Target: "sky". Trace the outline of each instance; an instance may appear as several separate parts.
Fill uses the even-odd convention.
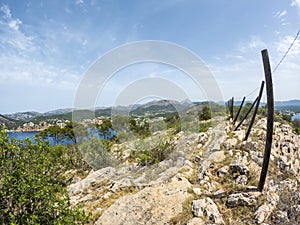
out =
[[[225,100],[233,96],[238,100],[245,96],[249,99],[254,99],[264,75],[261,56],[261,49],[268,49],[272,68],[274,69],[289,47],[300,28],[300,0],[228,0],[129,0],[53,0],[49,1],[29,0],[20,1],[14,0],[0,0],[0,114],[29,111],[44,112],[60,108],[72,108],[78,88],[85,75],[96,61],[119,46],[139,41],[150,40],[169,42],[183,47],[195,53],[211,71]],[[154,62],[145,62],[128,66],[115,73],[105,84],[94,105],[103,106],[113,105],[126,88],[136,88],[141,80],[155,77],[170,81],[184,91],[191,100],[198,101],[205,100],[205,93],[199,94],[193,82],[186,74],[174,67]],[[287,57],[273,74],[275,100],[300,99],[300,37],[295,42]],[[149,96],[145,96],[138,101],[148,100]]]

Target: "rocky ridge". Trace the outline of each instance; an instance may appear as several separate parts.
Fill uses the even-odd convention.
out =
[[[114,152],[122,151],[128,154],[122,154],[126,163],[115,168],[109,167],[90,172],[88,176],[84,178],[76,177],[76,171],[69,171],[67,175],[71,179],[68,188],[73,205],[82,204],[86,210],[93,213],[94,224],[186,224],[190,225],[195,224],[300,224],[300,195],[299,136],[295,134],[289,125],[276,122],[274,126],[272,153],[265,188],[261,193],[256,190],[262,164],[266,131],[266,119],[262,118],[257,121],[248,140],[243,140],[247,127],[243,126],[237,131],[233,131],[230,122],[220,122],[217,127],[211,129],[206,133],[197,133],[179,132],[170,143],[173,148],[172,154],[165,160],[150,167],[131,164],[125,160],[133,145],[124,143],[114,146]]]

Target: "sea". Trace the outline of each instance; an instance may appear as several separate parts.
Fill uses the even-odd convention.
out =
[[[294,114],[292,117],[292,120],[296,120],[294,119],[300,120],[300,113],[296,113],[298,114]]]
[[[12,131],[8,132],[9,139],[15,138],[17,140],[25,140],[27,138],[34,142],[34,139],[35,135],[39,133],[38,131],[22,132],[17,132]],[[57,144],[66,145],[74,143],[70,140],[64,139],[58,142],[60,143]],[[55,144],[52,138],[48,138],[47,140],[49,141],[50,145],[55,145]]]
[[[8,135],[10,139],[14,138],[17,140],[23,140],[27,138],[34,142],[34,139],[35,135],[39,133],[38,131],[22,132],[18,132],[10,131],[9,130]],[[60,144],[65,146],[69,144],[73,144],[73,142],[71,140],[65,139],[60,140],[58,143],[54,143],[53,139],[51,138],[47,138],[47,141],[48,139],[50,145]],[[111,130],[111,136],[108,137],[110,138],[116,135],[116,132],[113,130]],[[97,134],[98,135],[93,135],[99,138],[104,138],[104,136]],[[88,128],[88,132],[90,132],[89,130]]]

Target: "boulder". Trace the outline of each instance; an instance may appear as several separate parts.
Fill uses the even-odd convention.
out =
[[[195,217],[197,217],[208,220],[210,223],[219,224],[224,224],[223,218],[222,217],[216,205],[211,198],[203,198],[205,199],[194,200],[192,203],[192,210]]]
[[[229,207],[246,206],[251,206],[256,205],[256,197],[247,193],[234,193],[236,194],[232,194],[228,197],[226,205]]]
[[[85,192],[85,190],[91,187],[97,186],[97,185],[102,183],[104,180],[108,180],[112,178],[115,174],[116,170],[114,168],[110,167],[106,167],[96,171],[91,172],[87,177],[83,179],[76,183],[70,185],[68,188],[70,195],[74,195],[79,194]]]

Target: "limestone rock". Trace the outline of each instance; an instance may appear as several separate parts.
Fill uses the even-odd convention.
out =
[[[115,175],[115,169],[111,167],[106,167],[108,168],[103,168],[94,172],[92,172],[85,178],[76,183],[72,184],[68,187],[69,193],[72,195],[78,194],[83,192],[88,188],[96,185],[101,183],[104,180],[109,179]]]
[[[100,218],[95,223],[95,225],[121,225],[143,224],[147,225],[154,224],[166,224],[170,219],[179,214],[182,210],[182,204],[187,198],[191,196],[188,192],[188,190],[191,186],[187,179],[174,177],[170,182],[159,184],[151,187],[147,187],[135,194],[131,194],[120,198],[104,212]]]
[[[193,218],[187,222],[187,225],[206,225],[206,224],[204,220],[200,218],[195,217]]]
[[[220,199],[224,197],[226,197],[226,192],[224,190],[220,189],[214,193],[213,196],[216,198]]]
[[[256,197],[247,193],[234,193],[236,194],[232,194],[228,197],[226,205],[229,207],[246,206],[251,206],[256,204]]]
[[[114,182],[110,185],[109,190],[114,193],[115,193],[122,189],[122,188],[127,187],[134,186],[129,178],[124,178],[122,179]]]
[[[241,175],[236,178],[235,183],[239,185],[246,185],[248,181],[248,179],[246,175]]]
[[[202,132],[202,133],[199,134],[197,140],[198,144],[204,145],[207,141],[208,139],[208,135],[207,134]]]
[[[233,138],[232,139],[228,139],[223,143],[223,147],[228,150],[233,149],[236,145],[238,141],[236,140],[238,139]]]
[[[194,200],[192,203],[192,210],[195,217],[198,217],[203,219],[206,218],[209,222],[217,224],[224,224],[223,218],[222,217],[216,205],[211,198],[203,198],[205,199]]]
[[[222,177],[226,176],[226,174],[227,174],[229,170],[229,166],[224,166],[217,171],[217,176]]]
[[[193,188],[193,191],[195,194],[200,196],[202,193],[200,188]]]
[[[85,202],[92,201],[94,199],[93,195],[89,194],[85,196],[78,201],[79,202]]]
[[[232,175],[233,175],[234,178],[238,177],[240,175],[244,175],[248,176],[249,174],[249,169],[248,167],[244,165],[234,164],[230,164],[229,167],[230,170]]]

